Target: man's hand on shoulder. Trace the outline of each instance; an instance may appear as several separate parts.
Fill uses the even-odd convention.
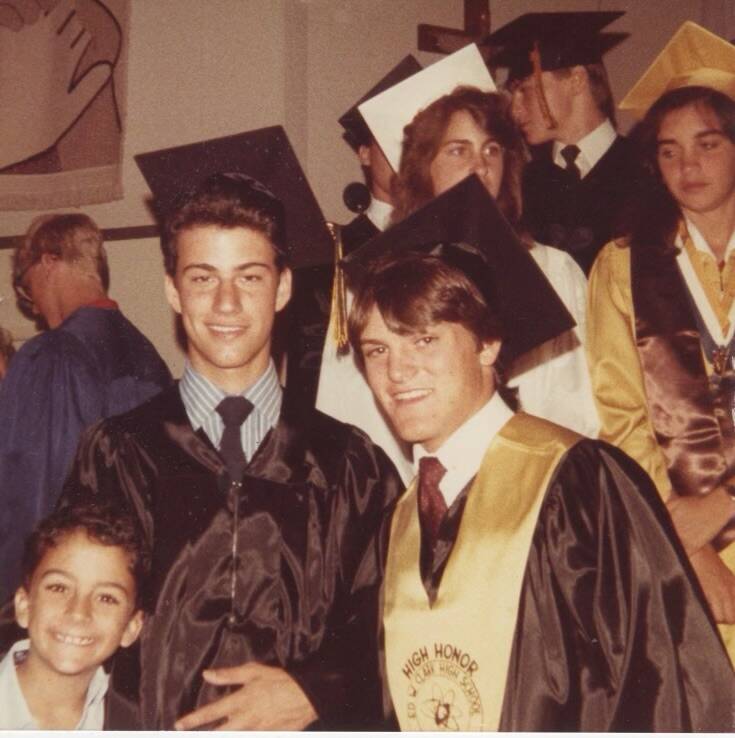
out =
[[[202,675],[208,683],[216,685],[241,685],[238,690],[179,719],[175,724],[176,730],[191,730],[224,720],[217,726],[217,730],[301,730],[318,718],[309,700],[295,680],[282,669],[252,662],[235,667],[205,670]]]

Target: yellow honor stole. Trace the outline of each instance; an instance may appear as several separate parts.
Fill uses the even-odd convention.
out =
[[[498,730],[524,572],[540,506],[550,479],[562,455],[580,438],[577,434],[521,412],[513,416],[491,442],[470,489],[454,546],[443,574],[434,605],[430,606],[420,573],[420,529],[417,510],[417,485],[415,480],[398,503],[392,521],[384,589],[384,624],[387,674],[392,700],[402,730]]]

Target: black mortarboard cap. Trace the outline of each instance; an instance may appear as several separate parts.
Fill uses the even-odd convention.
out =
[[[352,283],[358,288],[373,260],[391,252],[416,251],[436,253],[448,262],[466,273],[480,289],[490,307],[499,316],[505,335],[501,355],[506,363],[574,326],[574,320],[524,245],[520,241],[476,175],[472,175],[346,257],[343,265]]]
[[[549,71],[577,65],[585,65],[600,62],[606,52],[628,37],[627,33],[601,33],[602,29],[623,15],[624,11],[587,11],[583,12],[544,12],[524,14],[488,36],[482,45],[489,44],[494,51],[490,61],[491,66],[509,67],[509,79],[523,79],[534,71],[532,53],[537,46],[539,53],[540,70]]]
[[[135,160],[153,194],[155,212],[162,221],[181,197],[190,192],[212,175],[220,173],[240,173],[257,180],[282,203],[285,211],[287,260],[290,266],[296,268],[331,263],[334,258],[334,245],[315,197],[292,148],[284,130],[280,125],[233,135],[136,155]]]
[[[359,105],[420,71],[422,67],[413,56],[409,54],[405,57],[347,111],[338,120],[345,130],[343,136],[350,146],[356,149],[361,145],[367,145],[373,136],[358,109]]]

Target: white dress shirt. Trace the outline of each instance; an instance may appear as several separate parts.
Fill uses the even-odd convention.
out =
[[[280,413],[283,394],[272,359],[266,370],[242,395],[252,403],[253,409],[241,426],[241,443],[246,459],[250,460],[269,431],[277,424]],[[215,448],[219,448],[224,430],[224,423],[216,408],[227,394],[204,376],[195,371],[187,359],[184,372],[179,383],[179,391],[190,422],[194,430],[202,428]]]
[[[38,730],[39,728],[30,712],[18,680],[16,669],[16,661],[21,661],[30,646],[28,639],[16,642],[0,662],[0,730]],[[102,730],[104,718],[104,699],[108,686],[109,678],[100,665],[92,678],[88,688],[83,711],[79,722],[76,726],[75,730]]]
[[[589,437],[596,437],[599,431],[599,419],[594,399],[584,345],[586,334],[586,297],[587,281],[581,269],[569,254],[559,249],[536,243],[530,251],[532,256],[577,324],[575,328],[547,341],[516,360],[510,369],[508,385],[518,389],[521,410],[563,426]]]
[[[599,126],[576,143],[580,150],[575,162],[580,172],[580,176],[584,178],[592,169],[612,145],[617,137],[617,133],[610,120],[606,118]],[[567,144],[555,140],[553,147],[553,160],[556,165],[564,169],[568,166],[561,153]]]
[[[421,458],[430,456],[437,457],[447,471],[438,485],[448,507],[450,506],[478,471],[485,454],[492,440],[514,414],[496,391],[488,402],[472,416],[445,441],[439,449],[432,453],[427,452],[420,444],[414,445],[413,450],[415,474],[417,474]]]
[[[684,219],[693,244],[698,251],[702,251],[711,255],[717,259],[712,249],[704,237],[701,232],[691,220],[685,216]],[[732,232],[725,250],[723,261],[726,262],[735,248],[735,231]]]
[[[364,213],[380,231],[386,230],[390,224],[390,219],[393,209],[393,205],[371,196],[370,204]]]

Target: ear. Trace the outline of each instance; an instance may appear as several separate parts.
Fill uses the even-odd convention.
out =
[[[360,145],[357,150],[357,155],[361,165],[364,167],[370,167],[372,162],[371,161],[371,153],[370,146],[366,145]]]
[[[139,635],[144,621],[144,614],[142,610],[138,609],[132,615],[122,635],[120,645],[124,648],[126,648],[136,641]]]
[[[47,270],[51,268],[58,263],[61,259],[57,255],[51,254],[46,252],[42,254],[40,262],[44,269]]]
[[[486,367],[492,367],[495,363],[499,354],[502,344],[502,342],[498,339],[487,342],[483,342],[479,353],[481,366]]]
[[[576,65],[571,69],[571,73],[569,78],[572,92],[577,95],[588,87],[589,82],[587,70],[581,65]]]
[[[172,308],[176,313],[181,314],[181,305],[179,293],[174,281],[174,278],[167,274],[164,278],[164,289],[167,301]]]
[[[18,625],[23,628],[27,628],[29,620],[29,597],[25,588],[21,586],[16,591],[14,601],[15,615],[15,619]]]
[[[284,267],[279,276],[279,283],[277,289],[275,307],[276,312],[278,312],[284,308],[289,301],[292,293],[292,272],[288,267]]]

